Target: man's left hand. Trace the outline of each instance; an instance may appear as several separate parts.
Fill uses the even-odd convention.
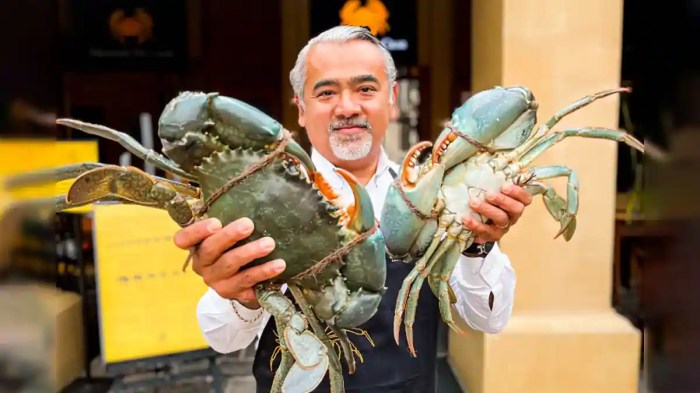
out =
[[[487,193],[484,200],[470,200],[470,206],[474,212],[479,213],[488,219],[489,224],[482,223],[470,217],[465,217],[463,221],[464,226],[469,229],[477,235],[475,242],[480,243],[495,242],[500,240],[508,231],[510,227],[516,223],[521,217],[525,207],[531,204],[532,200],[532,196],[523,188],[515,185],[507,185],[502,188],[501,193]]]

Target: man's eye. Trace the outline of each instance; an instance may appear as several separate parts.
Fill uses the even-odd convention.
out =
[[[372,92],[377,90],[370,86],[364,86],[360,88],[360,91],[364,93],[367,93]]]
[[[322,91],[317,94],[318,97],[322,97],[326,96],[326,97],[331,95],[335,93],[332,91]]]

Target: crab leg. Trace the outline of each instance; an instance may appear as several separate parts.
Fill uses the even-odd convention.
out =
[[[555,220],[560,221],[562,214],[566,209],[567,202],[560,196],[556,192],[551,186],[545,183],[536,181],[531,181],[523,185],[523,186],[528,193],[533,196],[542,195],[544,203],[550,214]]]
[[[444,270],[444,265],[448,264],[451,259],[458,259],[462,248],[464,248],[465,242],[457,236],[463,231],[463,227],[456,221],[451,224],[446,237],[432,256],[426,268],[422,270],[411,287],[406,307],[405,327],[408,347],[412,355],[416,356],[415,349],[413,343],[413,333],[412,326],[415,320],[415,316],[421,289],[424,281],[429,276],[436,276],[441,278]],[[459,331],[449,315],[447,317],[443,314],[444,320],[448,325],[454,329]],[[449,310],[450,301],[448,297],[446,308]],[[447,276],[448,280],[450,275],[451,269]],[[443,307],[441,298],[441,309]],[[443,259],[444,254],[448,255]]]
[[[195,216],[191,207],[182,194],[178,193],[170,183],[160,182],[141,170],[134,167],[106,166],[87,171],[78,177],[71,186],[66,197],[66,202],[71,205],[78,203],[91,203],[107,198],[115,198],[145,206],[150,206],[165,209],[176,223],[183,227],[193,223]]]
[[[300,289],[293,285],[289,285],[289,288],[297,302],[300,306],[315,334],[315,338],[326,347],[325,366],[329,371],[329,377],[332,393],[340,393],[344,391],[344,383],[340,361],[336,356],[327,356],[333,352],[333,348],[332,343],[326,334],[320,323],[316,317],[313,310],[306,300]],[[293,351],[293,356],[297,356],[296,351],[300,351],[308,352],[307,348],[301,347]],[[289,391],[289,386],[285,382],[284,391]],[[318,383],[310,389],[314,390]],[[323,374],[321,374],[321,379],[325,374],[325,369]]]
[[[533,180],[540,180],[558,177],[567,177],[567,202],[560,197],[548,197],[546,192],[544,196],[544,202],[551,215],[560,222],[561,228],[554,238],[556,238],[563,234],[567,241],[571,239],[575,231],[576,225],[576,215],[578,208],[578,198],[579,182],[576,173],[571,169],[565,166],[553,165],[549,166],[536,167],[530,170],[531,176],[528,176]]]
[[[283,384],[287,377],[294,363],[294,358],[288,348],[284,338],[284,333],[288,325],[282,321],[282,318],[278,319],[276,318],[275,320],[277,328],[280,346],[280,357],[281,355],[280,363],[275,373],[271,388],[271,392],[281,392]],[[272,367],[272,360],[271,365]]]
[[[471,231],[464,228],[457,238],[458,246],[451,247],[447,256],[444,260],[442,267],[439,272],[439,282],[438,289],[439,307],[443,321],[457,333],[462,334],[462,331],[458,327],[452,317],[451,309],[452,299],[454,295],[448,281],[451,277],[454,269],[460,258],[461,253],[472,241],[466,242],[470,237],[473,241],[474,236]]]
[[[150,149],[147,149],[132,137],[127,134],[101,125],[93,124],[71,119],[57,119],[55,123],[71,128],[77,129],[90,134],[98,136],[117,142],[128,151],[136,156],[149,163],[154,165],[160,169],[174,174],[182,178],[194,181],[197,179],[183,170],[174,162],[165,156]]]
[[[49,169],[27,172],[16,175],[10,176],[6,179],[5,187],[9,189],[24,187],[35,184],[40,184],[65,180],[77,177],[84,173],[94,169],[115,166],[101,163],[76,163]],[[152,175],[147,175],[161,182],[167,183],[172,186],[178,192],[188,196],[198,198],[200,194],[199,190],[195,187],[176,181]]]
[[[193,223],[197,218],[193,209],[186,198],[173,187],[171,183],[159,181],[150,175],[135,167],[108,166],[110,165],[86,171],[76,179],[69,190],[65,200],[70,204],[79,203],[85,204],[108,198],[112,199],[116,198],[122,201],[136,204],[164,209],[179,226],[184,227]],[[198,245],[190,248],[189,253],[181,270],[185,271],[196,251]]]
[[[515,160],[546,136],[553,127],[566,116],[590,104],[599,99],[618,93],[631,92],[631,88],[625,87],[606,90],[590,95],[584,97],[574,102],[556,113],[543,125],[539,126],[537,130],[521,145],[512,151],[503,155],[497,159],[497,169],[502,167]]]
[[[49,170],[43,170],[12,176],[7,182],[8,188],[13,189],[32,184],[63,180],[78,176],[71,185],[67,194],[25,202],[40,205],[49,203],[54,205],[57,211],[61,211],[98,202],[118,202],[159,208],[168,211],[172,219],[181,226],[189,225],[194,219],[194,214],[186,197],[199,198],[199,190],[187,185],[150,175],[135,167],[124,167],[112,165],[91,163],[69,165]]]
[[[257,285],[255,290],[258,301],[274,318],[280,328],[281,343],[285,345],[294,360],[293,365],[288,361],[284,361],[284,353],[288,351],[283,351],[283,361],[277,371],[272,392],[292,391],[297,392],[309,392],[314,390],[320,383],[325,375],[328,368],[328,348],[317,335],[308,330],[308,323],[304,315],[298,312],[291,301],[280,292],[266,289],[261,285]],[[295,290],[292,291],[296,298]]]
[[[442,237],[446,233],[448,225],[452,218],[448,215],[444,215],[440,217],[438,229],[433,236],[433,240],[427,250],[419,259],[414,267],[404,280],[397,296],[397,301],[395,306],[394,329],[394,337],[397,344],[399,344],[400,329],[403,315],[407,305],[408,299],[410,295],[410,289],[414,282],[423,271],[427,269],[432,256],[442,241]],[[411,327],[406,326],[408,330]]]
[[[606,139],[618,142],[623,142],[631,147],[644,153],[645,149],[642,143],[631,135],[623,131],[604,128],[578,128],[576,129],[569,129],[553,133],[528,150],[520,157],[519,161],[514,164],[509,165],[506,169],[508,172],[512,168],[520,169],[526,166],[532,162],[545,151],[557,143],[566,138],[571,136],[598,139]]]
[[[328,323],[328,325],[332,332],[336,335],[341,348],[341,350],[348,365],[348,370],[349,374],[354,374],[356,370],[356,365],[350,341],[345,330],[341,329],[334,325]]]
[[[631,87],[620,87],[618,88],[605,90],[583,97],[557,112],[548,120],[544,126],[547,130],[551,130],[562,118],[590,104],[599,99],[618,93],[627,93],[631,92]]]
[[[108,164],[96,163],[80,163],[62,166],[55,168],[26,172],[8,177],[5,182],[5,187],[10,188],[17,188],[37,184],[41,184],[60,181],[77,177],[83,173],[90,170],[106,166]]]

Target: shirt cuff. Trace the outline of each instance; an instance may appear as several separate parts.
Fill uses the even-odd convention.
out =
[[[222,297],[212,289],[209,288],[198,304],[197,312],[204,325],[202,330],[207,331],[219,329],[232,323],[240,327],[241,331],[255,331],[258,327],[258,323],[248,323],[240,318],[233,309],[234,306],[231,301]],[[236,308],[241,317],[250,322],[258,316],[261,310],[251,310],[237,303]]]
[[[501,275],[509,263],[508,258],[500,251],[497,241],[486,257],[469,257],[462,255],[460,262],[465,273],[462,278],[471,285],[476,286],[482,286],[484,282],[488,287],[492,289],[499,283]]]

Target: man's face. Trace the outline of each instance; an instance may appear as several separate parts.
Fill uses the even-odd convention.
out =
[[[396,86],[390,86],[385,70],[384,58],[380,49],[368,42],[358,40],[345,43],[323,43],[313,46],[307,55],[306,76],[303,98],[306,107],[299,106],[299,125],[306,128],[310,141],[319,152],[336,164],[372,157],[378,153],[391,118],[392,110],[389,94],[396,94]]]

